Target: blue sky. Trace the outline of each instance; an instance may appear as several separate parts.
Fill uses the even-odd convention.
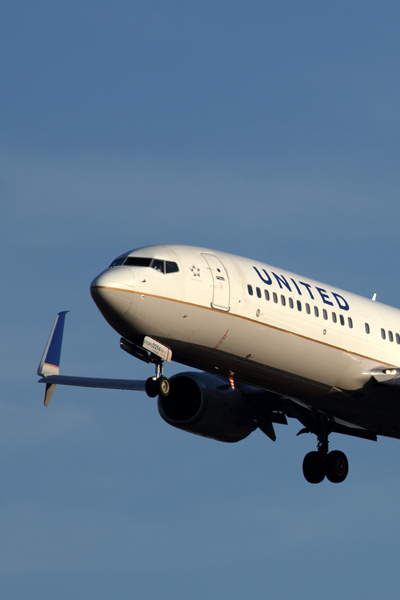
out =
[[[296,436],[300,425],[278,426],[275,444],[258,431],[237,445],[224,445],[175,430],[161,421],[154,402],[141,393],[57,389],[48,410],[43,408],[43,390],[34,374],[57,311],[68,310],[62,360],[64,374],[147,378],[150,369],[119,350],[119,338],[105,322],[90,298],[89,282],[123,251],[152,243],[191,243],[256,258],[338,286],[399,307],[400,287],[397,271],[399,246],[400,80],[399,6],[394,2],[232,2],[88,1],[4,1],[0,21],[0,176],[3,271],[0,424],[0,593],[8,600],[163,598],[176,600],[308,597],[336,599],[398,597],[400,442],[382,439],[375,443],[332,435],[330,447],[345,450],[350,460],[349,478],[341,485],[307,485],[300,470],[304,454],[316,446],[313,436]],[[171,364],[168,374],[182,370]]]

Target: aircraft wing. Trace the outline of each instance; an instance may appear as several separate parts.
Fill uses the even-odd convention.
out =
[[[118,379],[100,378],[84,377],[76,376],[50,375],[39,380],[40,383],[47,383],[71,386],[97,388],[116,389],[140,391],[145,391],[145,380],[130,380]]]
[[[40,383],[45,383],[46,387],[44,403],[47,407],[57,384],[64,385],[83,387],[145,391],[145,380],[133,380],[68,376],[59,375],[62,341],[64,328],[65,318],[68,311],[58,313],[38,368],[37,374],[41,376]]]

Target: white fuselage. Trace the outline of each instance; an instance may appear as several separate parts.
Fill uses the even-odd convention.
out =
[[[311,407],[327,407],[331,396],[333,415],[366,428],[370,423],[354,407],[354,401],[349,399],[349,412],[342,400],[335,407],[334,392],[359,390],[370,380],[372,371],[400,364],[400,310],[262,263],[229,254],[196,247],[173,245],[157,245],[138,249],[126,254],[127,264],[112,266],[94,280],[91,287],[93,297],[106,319],[125,338],[141,346],[144,336],[149,336],[171,348],[174,361],[226,376],[232,374],[235,379],[294,399]],[[159,259],[151,263],[141,266],[141,259]],[[387,435],[398,435],[382,431]]]

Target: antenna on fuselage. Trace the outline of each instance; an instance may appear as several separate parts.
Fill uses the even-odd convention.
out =
[[[372,301],[376,301],[377,294],[375,292],[372,298]]]

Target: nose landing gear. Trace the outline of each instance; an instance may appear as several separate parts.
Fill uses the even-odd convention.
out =
[[[156,377],[152,377],[147,379],[145,385],[145,391],[149,397],[155,397],[159,395],[165,397],[169,395],[170,389],[170,382],[166,377],[162,376],[158,378]]]
[[[156,363],[156,375],[147,379],[145,386],[145,391],[149,397],[154,397],[158,396],[167,397],[170,392],[170,383],[168,378],[163,375],[163,361],[161,361]]]
[[[346,479],[349,468],[347,457],[343,452],[337,450],[328,452],[329,446],[328,437],[329,433],[327,423],[323,417],[319,415],[317,422],[317,426],[313,433],[316,433],[318,439],[317,450],[309,453],[305,456],[303,463],[303,473],[306,480],[310,483],[316,484],[322,482],[325,477],[330,481],[334,483],[341,483]]]
[[[165,397],[169,395],[170,391],[170,382],[163,374],[164,356],[169,363],[172,356],[171,350],[151,338],[145,338],[146,348],[138,345],[122,337],[120,343],[120,347],[129,354],[147,363],[155,364],[156,368],[156,375],[147,379],[145,385],[145,391],[149,397],[153,397],[160,396]]]

